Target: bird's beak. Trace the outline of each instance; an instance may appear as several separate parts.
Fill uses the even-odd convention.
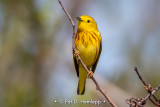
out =
[[[76,17],[77,20],[79,21],[83,21],[80,17]]]

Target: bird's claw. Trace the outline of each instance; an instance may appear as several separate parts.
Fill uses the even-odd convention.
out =
[[[73,56],[76,57],[79,55],[79,51],[75,50],[77,51],[75,51]]]
[[[93,76],[93,72],[91,70],[87,75],[87,76],[90,80]]]

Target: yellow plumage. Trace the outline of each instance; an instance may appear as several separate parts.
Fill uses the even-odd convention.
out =
[[[78,17],[76,18],[80,21],[78,21],[78,26],[75,38],[75,44],[76,50],[78,50],[81,58],[84,63],[88,68],[90,70],[94,73],[95,70],[98,62],[102,47],[102,41],[100,33],[98,30],[96,22],[92,17],[86,15],[82,15],[84,16]],[[85,85],[86,81],[87,73],[80,63],[74,57],[74,62],[77,74],[77,75],[79,78],[78,86],[77,90],[77,94],[82,95],[84,94],[85,90]]]

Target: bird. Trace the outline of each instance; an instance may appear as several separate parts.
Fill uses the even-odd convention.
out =
[[[74,52],[73,50],[73,56],[74,64],[76,71],[78,79],[79,77],[77,92],[78,95],[84,95],[85,91],[86,78],[92,78],[96,68],[97,64],[99,60],[102,49],[102,39],[101,34],[98,29],[96,21],[90,16],[86,15],[84,15],[75,18],[78,20],[78,24],[77,31],[75,35],[75,45],[76,51]],[[86,66],[90,71],[89,73],[83,68],[82,64],[78,61],[76,57],[78,55],[79,55],[81,59]]]

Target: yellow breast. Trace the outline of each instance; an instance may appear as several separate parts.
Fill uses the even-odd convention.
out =
[[[101,40],[100,34],[99,32],[95,32],[91,31],[89,32],[78,32],[76,35],[75,42],[75,46],[77,50],[78,50],[80,54],[79,54],[82,60],[85,64],[87,66],[92,66],[94,63],[98,55],[99,49],[100,40]]]

